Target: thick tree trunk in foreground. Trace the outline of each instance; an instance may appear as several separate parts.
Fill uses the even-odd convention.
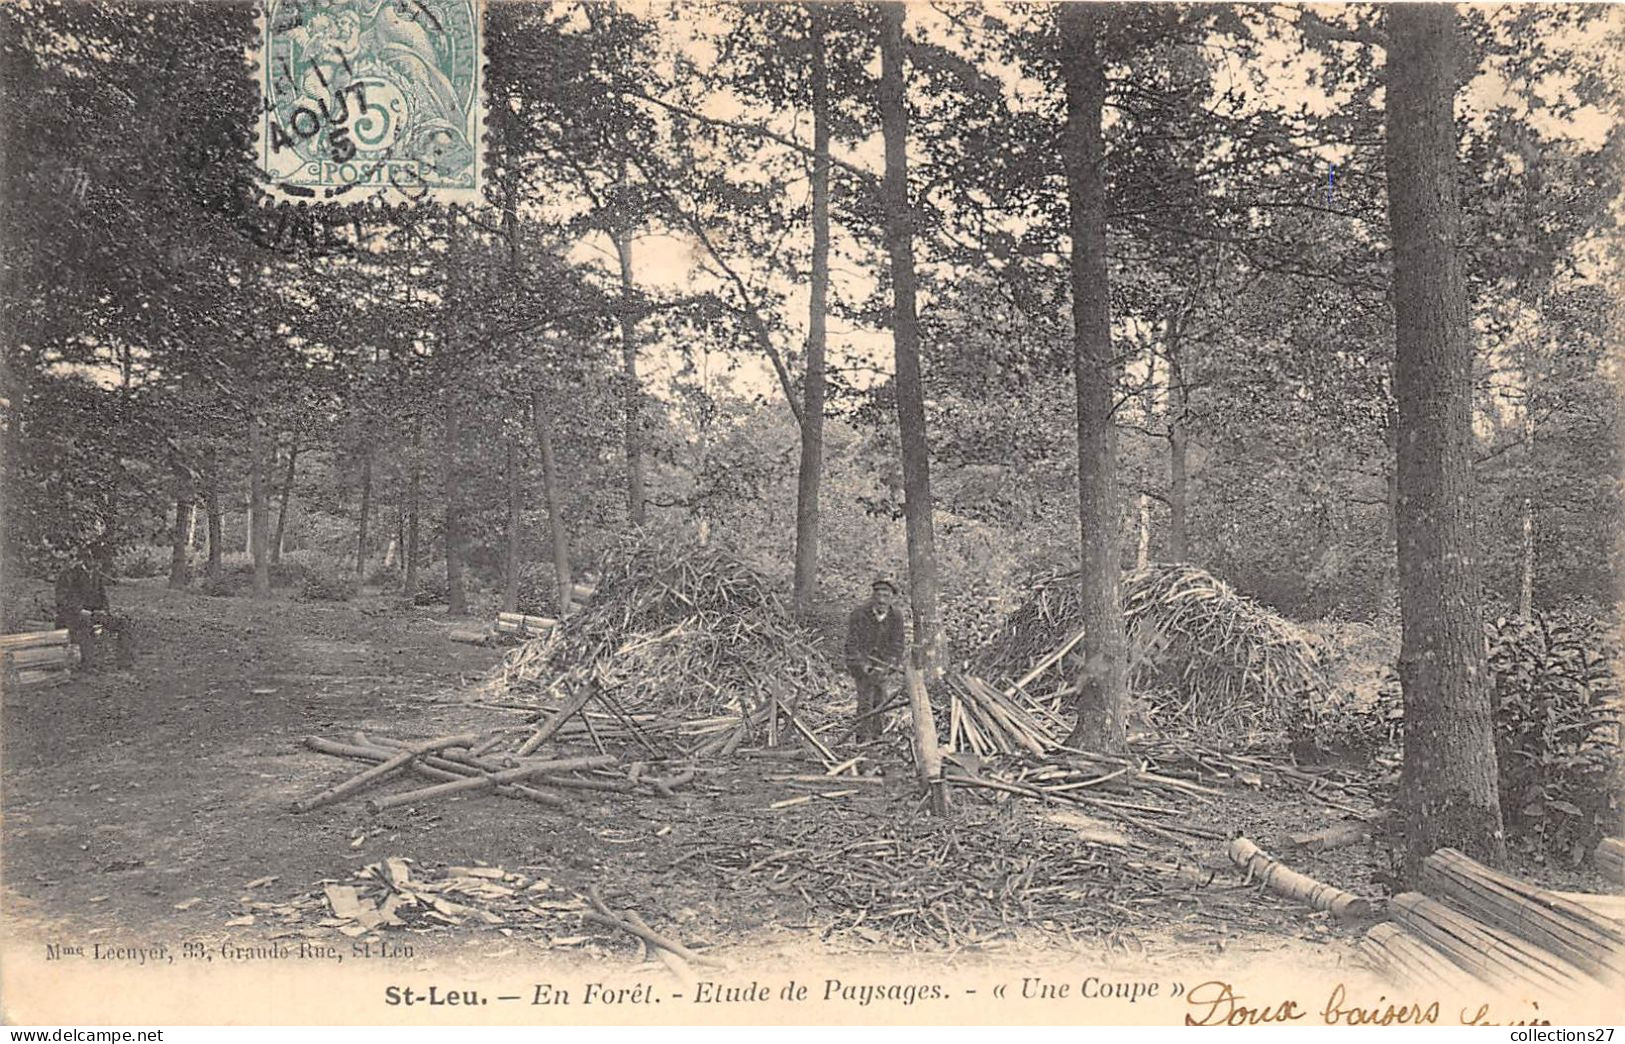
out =
[[[1126,747],[1126,643],[1119,591],[1121,567],[1119,502],[1112,403],[1116,382],[1110,335],[1103,167],[1102,115],[1106,77],[1100,49],[1101,8],[1093,4],[1069,4],[1059,7],[1067,117],[1063,151],[1067,173],[1072,247],[1071,283],[1073,307],[1081,547],[1082,667],[1075,681],[1077,721],[1067,745],[1111,751]]]
[[[289,505],[296,472],[297,448],[297,440],[290,440],[286,466],[283,478],[275,535],[272,543],[271,558],[273,564],[280,562],[283,553]]]
[[[506,519],[506,540],[502,612],[516,612],[518,607],[521,538],[520,540],[520,489],[519,472],[514,443],[516,435],[510,435],[505,441]]]
[[[632,238],[629,231],[617,231],[613,237],[619,263],[621,294],[619,325],[622,348],[623,377],[625,384],[623,403],[624,417],[624,441],[627,475],[628,518],[634,526],[643,526],[646,521],[646,504],[641,401],[642,393],[638,370],[638,357],[632,261]]]
[[[1472,348],[1468,330],[1466,294],[1458,252],[1460,217],[1456,170],[1457,136],[1452,109],[1458,82],[1458,21],[1453,5],[1402,5],[1390,8],[1387,90],[1387,186],[1394,259],[1398,508],[1397,523],[1402,644],[1399,672],[1404,696],[1405,736],[1401,794],[1407,842],[1406,876],[1414,882],[1425,856],[1447,845],[1492,865],[1504,864],[1506,852],[1497,792],[1497,775],[1472,521]]]
[[[369,445],[364,449],[362,465],[355,573],[358,578],[364,578],[368,556],[369,529],[372,497],[372,451]]]
[[[810,8],[812,61],[811,76],[813,135],[812,202],[812,245],[809,320],[798,473],[793,599],[797,613],[806,614],[813,604],[817,589],[820,498],[826,392],[826,320],[830,239],[829,206],[830,159],[827,66],[824,53],[824,13],[815,6]]]
[[[552,434],[551,414],[543,393],[537,392],[533,398],[533,425],[537,441],[542,473],[544,500],[548,514],[549,540],[557,592],[557,608],[561,618],[568,615],[572,609],[573,588],[567,524],[563,514],[562,497]]]
[[[253,561],[253,590],[256,597],[268,597],[270,590],[268,551],[269,535],[266,470],[266,449],[263,424],[259,411],[256,406],[250,414],[248,435],[250,466],[249,542]]]
[[[927,440],[921,376],[913,244],[913,223],[910,209],[906,152],[908,129],[905,76],[904,4],[892,2],[882,4],[880,108],[885,150],[885,170],[882,190],[886,242],[894,297],[893,332],[896,367],[896,389],[905,500],[905,527],[908,547],[910,599],[914,618],[914,658],[931,679],[947,660],[938,615],[938,595]]]
[[[1168,559],[1175,562],[1189,562],[1188,527],[1188,445],[1187,422],[1189,395],[1183,371],[1181,329],[1177,318],[1168,321],[1166,350],[1169,366],[1168,435],[1170,449],[1169,490],[1170,525]]]
[[[172,552],[168,582],[169,588],[184,588],[190,581],[190,539],[193,520],[195,495],[192,471],[178,457],[172,461],[172,470],[175,484],[175,518],[172,536]]]
[[[445,396],[444,467],[445,519],[444,532],[447,598],[449,610],[454,615],[467,613],[467,601],[464,580],[462,508],[460,502],[460,481],[458,459],[458,448],[461,438],[461,422],[460,405],[456,400],[455,393],[448,390]]]

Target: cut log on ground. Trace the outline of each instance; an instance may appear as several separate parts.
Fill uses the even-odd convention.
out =
[[[517,750],[519,756],[526,756],[556,734],[566,721],[583,709],[586,705],[597,693],[597,687],[589,685],[582,687],[546,722],[533,734],[525,740]]]
[[[1421,878],[1422,891],[1470,915],[1475,921],[1497,928],[1584,969],[1603,980],[1613,982],[1625,980],[1625,931],[1619,924],[1566,899],[1478,863],[1458,851],[1448,848],[1437,851],[1424,862]]]
[[[1277,894],[1306,903],[1317,910],[1328,911],[1341,920],[1354,921],[1372,918],[1376,912],[1371,901],[1339,888],[1318,881],[1287,866],[1271,857],[1247,838],[1235,838],[1227,848],[1231,861]]]
[[[1502,930],[1483,925],[1445,903],[1413,891],[1396,896],[1389,903],[1395,920],[1467,972],[1487,983],[1571,997],[1594,981],[1579,967]]]
[[[305,812],[331,803],[374,784],[403,767],[414,758],[453,746],[469,747],[480,739],[477,734],[460,734],[437,738],[406,749],[373,767],[309,799],[295,802],[293,809],[297,812]]]
[[[307,747],[320,752],[376,764],[390,758],[397,751],[372,747],[365,744],[343,744],[317,737],[309,737],[304,741]],[[410,763],[410,769],[425,778],[441,782],[459,779],[475,774],[478,770],[432,756],[426,756]],[[526,786],[512,784],[495,788],[497,793],[503,796],[552,807],[564,807],[568,804],[562,797]]]
[[[1371,834],[1372,823],[1362,820],[1352,820],[1314,831],[1289,835],[1289,840],[1295,847],[1310,851],[1319,851],[1340,848],[1359,843]]]
[[[501,785],[530,781],[547,774],[602,767],[613,764],[615,759],[610,755],[545,761],[491,773],[483,773],[421,789],[367,800],[368,811],[375,814],[384,810],[402,805],[423,803],[456,794],[485,789],[493,789]]]
[[[556,618],[504,612],[499,614],[496,629],[500,633],[531,636],[543,634],[557,626],[558,622]]]
[[[450,640],[466,644],[483,645],[488,644],[492,636],[490,631],[464,629],[453,629],[448,632],[447,636]]]
[[[10,649],[29,648],[48,645],[65,645],[69,643],[69,631],[65,628],[52,630],[0,635],[0,649]]]

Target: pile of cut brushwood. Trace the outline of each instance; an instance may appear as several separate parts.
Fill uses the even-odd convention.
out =
[[[838,672],[784,605],[770,580],[743,559],[723,549],[691,542],[653,540],[640,534],[610,549],[603,558],[598,585],[590,604],[544,634],[509,650],[488,688],[505,699],[530,701],[543,710],[588,701],[595,710],[613,715],[620,732],[702,754],[728,753],[745,745],[778,746],[781,735],[793,732],[825,756],[816,732],[829,721],[831,694],[839,688]],[[591,728],[594,718],[587,714],[578,728]]]
[[[1230,737],[1280,733],[1311,708],[1324,687],[1324,672],[1313,637],[1300,627],[1197,567],[1181,564],[1153,564],[1124,576],[1121,595],[1130,650],[1131,683],[1138,691],[1164,694],[1163,705],[1156,708],[1161,726]],[[975,670],[987,677],[1013,677],[1056,656],[1059,641],[1081,639],[1082,621],[1077,572],[1043,575],[1030,582],[1028,595],[1004,622],[977,659]],[[1052,673],[1042,688],[1022,687],[1045,704],[1060,708],[1069,692],[1065,671]]]

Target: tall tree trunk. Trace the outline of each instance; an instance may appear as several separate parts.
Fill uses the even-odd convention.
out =
[[[515,444],[518,434],[509,434],[506,440],[505,466],[506,488],[506,546],[502,608],[506,612],[516,612],[518,607],[521,557],[520,520],[520,499],[521,489]]]
[[[557,607],[561,618],[569,615],[572,610],[573,589],[567,523],[563,514],[562,497],[552,435],[551,414],[542,392],[537,391],[533,399],[533,422],[541,465],[544,499],[548,514],[549,540],[557,592]]]
[[[647,520],[643,447],[642,392],[638,371],[638,354],[632,261],[632,239],[630,229],[621,229],[612,234],[619,262],[621,293],[619,324],[622,347],[623,378],[625,383],[623,404],[624,416],[624,438],[627,478],[628,518],[634,526],[643,526]]]
[[[1138,498],[1138,536],[1136,552],[1136,569],[1142,570],[1147,568],[1150,558],[1151,530],[1151,497],[1142,491]]]
[[[250,544],[253,563],[253,590],[256,597],[268,597],[270,590],[268,551],[269,537],[266,470],[266,448],[262,419],[257,404],[250,413],[248,438],[250,462]]]
[[[208,456],[206,482],[206,500],[208,547],[206,575],[211,578],[217,578],[221,573],[223,566],[223,544],[224,528],[223,507],[219,494],[218,453],[211,449]]]
[[[296,472],[297,440],[291,439],[288,450],[282,485],[274,540],[271,546],[271,560],[273,564],[280,562],[283,554],[289,505]]]
[[[1535,548],[1535,522],[1532,498],[1524,496],[1521,503],[1521,525],[1522,547],[1520,579],[1519,613],[1526,621],[1533,617],[1533,590],[1536,565]],[[1525,394],[1523,410],[1524,453],[1531,464],[1535,458],[1535,425],[1531,408],[1533,391],[1526,369],[1525,376]],[[1525,466],[1526,482],[1532,469]]]
[[[1067,115],[1063,152],[1067,174],[1072,258],[1071,263],[1081,543],[1081,624],[1086,634],[1080,646],[1084,660],[1075,682],[1077,721],[1067,745],[1112,751],[1126,748],[1126,643],[1119,590],[1121,568],[1120,513],[1112,407],[1116,381],[1110,333],[1103,166],[1102,114],[1105,91],[1105,70],[1100,48],[1103,10],[1095,4],[1062,4],[1059,9]]]
[[[460,407],[454,390],[448,389],[445,394],[444,470],[445,514],[444,538],[446,563],[446,581],[449,612],[453,614],[467,613],[467,600],[464,580],[463,543],[463,525],[458,457],[458,449],[461,439],[461,418]]]
[[[824,11],[815,5],[808,9],[811,21],[811,80],[813,135],[812,200],[812,242],[809,320],[798,473],[793,598],[796,611],[804,616],[811,608],[817,591],[820,496],[826,392],[826,318],[830,243],[829,202],[830,159],[827,66],[824,50]]]
[[[175,518],[172,536],[172,553],[168,582],[169,588],[184,588],[190,581],[190,538],[194,512],[195,495],[192,470],[177,456],[172,459],[172,472],[175,484]]]
[[[369,529],[372,492],[372,448],[368,444],[363,451],[355,571],[357,578],[364,578],[368,554]]]
[[[1181,327],[1177,318],[1171,316],[1167,322],[1166,354],[1169,363],[1168,430],[1169,448],[1169,495],[1170,523],[1168,559],[1175,562],[1189,561],[1188,526],[1188,443],[1187,424],[1189,397],[1183,371]]]
[[[411,451],[411,463],[408,488],[407,530],[403,548],[404,573],[403,582],[406,595],[410,598],[416,594],[418,583],[418,569],[420,544],[421,490],[421,422],[414,418],[412,430]]]
[[[894,296],[893,332],[896,367],[896,392],[903,470],[905,525],[908,548],[910,597],[914,614],[914,662],[933,677],[947,660],[938,615],[938,596],[927,440],[921,376],[913,246],[913,223],[910,205],[906,154],[908,127],[905,77],[904,4],[897,1],[880,4],[882,14],[880,104],[885,154],[885,169],[882,191],[886,241]]]
[[[1473,533],[1472,450],[1472,346],[1468,334],[1467,301],[1458,249],[1460,220],[1456,164],[1458,143],[1452,108],[1459,81],[1458,19],[1452,5],[1397,4],[1390,9],[1387,85],[1387,188],[1394,266],[1399,509],[1397,520],[1402,642],[1399,670],[1406,718],[1401,793],[1407,844],[1406,875],[1414,882],[1424,857],[1446,845],[1493,865],[1504,864],[1506,852],[1497,792],[1497,773]]]

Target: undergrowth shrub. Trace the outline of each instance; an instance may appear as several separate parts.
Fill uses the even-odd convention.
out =
[[[305,574],[299,582],[298,591],[299,598],[304,601],[349,601],[356,595],[357,587],[353,577],[342,572],[329,574],[311,571]]]
[[[115,559],[114,568],[115,575],[126,578],[135,579],[151,578],[168,573],[169,557],[167,551],[161,554],[158,549],[150,546],[137,546],[121,552]]]

